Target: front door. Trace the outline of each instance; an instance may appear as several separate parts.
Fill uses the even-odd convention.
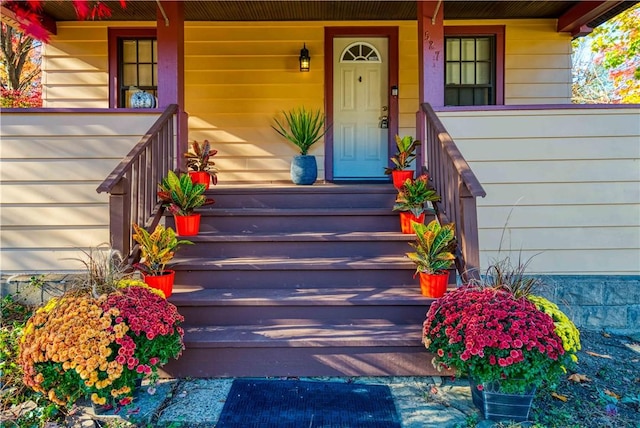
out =
[[[388,39],[384,37],[339,37],[333,39],[333,144],[333,180],[388,180],[383,171],[388,163],[389,122],[388,81]]]

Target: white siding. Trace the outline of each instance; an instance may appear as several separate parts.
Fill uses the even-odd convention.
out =
[[[478,201],[478,209],[482,266],[511,252],[512,259],[520,252],[523,259],[534,256],[530,266],[532,272],[552,274],[640,274],[640,109],[585,109],[476,112],[446,112],[438,114],[487,192],[487,197]]]
[[[97,187],[159,117],[157,113],[118,114],[119,113],[2,113],[0,155],[0,223],[1,227],[0,246],[0,268],[3,274],[78,270],[83,267],[75,260],[82,255],[81,250],[109,241],[108,195],[95,192]]]

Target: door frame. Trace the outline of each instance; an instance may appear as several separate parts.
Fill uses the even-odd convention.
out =
[[[398,132],[398,96],[391,96],[391,88],[394,86],[398,87],[399,63],[399,52],[398,37],[399,31],[397,26],[378,26],[374,27],[325,27],[324,42],[324,69],[325,75],[324,79],[325,85],[324,104],[327,126],[332,125],[334,120],[333,101],[334,87],[333,58],[334,54],[333,45],[333,39],[339,37],[375,37],[388,38],[388,86],[389,120],[388,135],[389,157],[395,152],[395,136]],[[330,182],[334,180],[333,161],[334,150],[333,143],[333,132],[327,132],[324,139],[325,143],[325,180]]]

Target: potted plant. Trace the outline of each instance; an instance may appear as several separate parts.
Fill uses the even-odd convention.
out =
[[[424,296],[436,298],[442,297],[446,292],[449,276],[449,270],[453,265],[455,258],[453,252],[455,248],[455,227],[453,223],[445,224],[441,226],[437,220],[433,220],[427,225],[413,222],[413,226],[416,236],[416,241],[409,244],[416,250],[406,254],[416,265],[416,272],[419,276],[420,280],[421,291]]]
[[[393,184],[399,190],[408,178],[413,178],[414,170],[410,170],[411,164],[416,157],[416,148],[421,144],[419,140],[415,140],[410,136],[401,137],[396,134],[395,139],[397,150],[396,154],[392,157],[390,159],[394,166],[385,168],[385,174],[392,175]]]
[[[317,180],[317,165],[315,156],[307,154],[312,145],[322,138],[328,130],[325,126],[325,119],[320,110],[308,110],[302,107],[287,112],[283,111],[284,121],[282,122],[275,117],[274,120],[276,125],[271,127],[279,134],[297,146],[300,151],[300,155],[295,156],[292,161],[290,171],[292,182],[298,185],[312,185]]]
[[[178,175],[170,170],[159,185],[158,197],[174,216],[177,234],[181,236],[190,236],[197,235],[199,231],[200,221],[201,214],[193,212],[195,209],[204,205],[214,203],[214,199],[207,199],[204,193],[206,189],[204,185],[198,183],[194,184],[188,174],[182,174]]]
[[[544,383],[553,384],[576,359],[575,352],[579,347],[579,338],[574,325],[565,317],[575,332],[566,334],[572,341],[565,340],[558,334],[560,330],[553,318],[526,297],[518,297],[504,289],[474,285],[466,285],[450,292],[430,306],[423,328],[423,340],[425,347],[436,354],[433,361],[435,367],[455,370],[457,374],[469,376],[473,402],[481,411],[484,417],[489,419],[519,421],[527,420],[535,389]]]
[[[162,291],[167,298],[171,295],[175,276],[175,271],[166,268],[167,263],[172,260],[179,245],[188,244],[194,244],[190,241],[186,240],[178,240],[175,231],[169,227],[167,228],[159,224],[152,233],[136,224],[133,224],[134,232],[133,237],[134,241],[138,243],[141,253],[141,261],[134,266],[142,272],[144,282],[151,287]]]
[[[205,140],[202,144],[194,140],[191,145],[191,151],[184,153],[189,175],[193,183],[200,183],[205,185],[205,189],[209,189],[210,181],[215,185],[217,184],[217,168],[215,167],[215,163],[211,158],[217,154],[217,150],[211,149],[209,141]]]
[[[402,233],[409,234],[413,234],[412,222],[424,223],[425,211],[427,211],[426,203],[430,201],[439,201],[440,197],[435,190],[430,187],[428,183],[428,176],[422,175],[415,179],[409,178],[404,182],[398,193],[393,210],[400,211],[400,221]]]
[[[19,362],[24,374],[23,378],[25,385],[41,393],[52,402],[69,407],[80,398],[90,399],[93,405],[128,406],[135,397],[136,387],[145,378],[155,381],[158,377],[158,368],[173,358],[178,358],[183,349],[183,331],[179,326],[184,320],[173,304],[167,302],[162,293],[147,286],[144,282],[127,277],[124,269],[119,268],[121,260],[108,256],[104,258],[92,258],[98,252],[91,252],[88,264],[93,270],[73,284],[62,296],[54,298],[38,307],[27,322],[19,344]]]

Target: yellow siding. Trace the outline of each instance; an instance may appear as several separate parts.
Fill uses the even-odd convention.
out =
[[[135,114],[99,113],[3,113],[2,120],[0,154],[0,205],[1,243],[0,264],[3,274],[22,272],[76,270],[82,268],[78,263],[67,259],[80,258],[81,250],[108,241],[108,195],[96,193],[97,187],[155,121],[160,114],[140,113]]]
[[[365,21],[358,22],[186,22],[185,27],[185,96],[186,110],[189,114],[190,139],[209,139],[219,151],[217,158],[220,182],[249,181],[288,181],[289,161],[297,149],[277,135],[270,127],[272,119],[278,112],[302,105],[313,108],[324,108],[324,28],[328,26],[397,26],[399,30],[399,134],[415,136],[415,113],[418,109],[418,52],[417,23],[413,21]],[[505,104],[570,103],[570,35],[555,33],[555,20],[522,20],[490,21],[446,21],[445,25],[505,25]],[[108,28],[150,26],[152,22],[58,22],[58,33],[43,50],[43,90],[45,107],[108,107]],[[312,57],[310,73],[298,72],[298,57],[302,42],[306,43]],[[324,178],[324,147],[321,140],[311,152],[317,156],[320,180]]]
[[[565,110],[532,110],[489,112],[447,112],[438,114],[487,192],[487,197],[478,201],[478,208],[482,266],[509,253],[516,258],[520,249],[524,260],[535,255],[530,266],[531,272],[551,274],[640,274],[640,126],[640,109],[569,109]]]

